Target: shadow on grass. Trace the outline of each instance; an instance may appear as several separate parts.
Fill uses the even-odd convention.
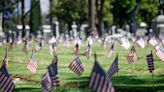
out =
[[[152,80],[142,79],[140,79],[135,76],[118,76],[120,77],[116,77],[112,78],[112,82],[114,83],[115,88],[117,92],[153,92],[162,91],[164,90],[164,86],[154,86],[154,87],[153,89],[153,84],[148,85],[146,84],[151,83]],[[164,79],[162,79],[158,77],[157,78],[154,82],[155,83],[159,83],[157,84],[161,83],[164,83]]]
[[[64,87],[68,87],[79,88],[87,88],[88,87],[88,83],[89,77],[82,77],[76,78],[78,77],[74,78],[71,78],[67,79],[72,81],[66,83],[65,85],[64,83]]]
[[[113,83],[115,88],[116,92],[151,92],[164,91],[164,86],[162,85],[155,85],[154,89],[151,84],[151,80],[147,79],[141,79],[135,76],[120,76],[118,77],[113,77],[112,80]],[[77,78],[78,77],[72,78],[74,77],[66,79],[69,81],[66,83],[65,83],[59,87],[55,88],[54,87],[52,92],[78,92],[76,91],[81,92],[94,92],[94,91],[88,88],[89,78],[90,77],[83,76],[85,77],[81,77]],[[21,88],[17,88],[16,87],[15,92],[40,92],[41,90],[41,88],[36,88],[25,87]],[[162,79],[164,76],[164,75],[160,75],[155,77],[156,78],[155,83],[161,84],[163,83],[164,85],[164,79]]]
[[[153,86],[149,83],[151,83],[151,80],[145,79],[140,79],[135,76],[121,76],[117,77],[113,77],[112,80],[112,81],[117,92],[153,92],[162,91],[164,90],[164,86],[160,85],[161,86],[154,86],[154,89]],[[67,84],[62,85],[66,88],[77,88],[81,89],[85,88],[87,89],[88,87],[89,77],[80,77],[78,78],[71,78],[67,79],[72,81],[65,83]],[[164,79],[162,79],[163,76],[164,77],[164,76],[164,75],[162,76],[157,76],[157,79],[153,82],[160,84],[160,83],[164,83]],[[161,78],[160,78],[158,77],[162,77]]]
[[[15,88],[14,92],[41,92],[41,88],[28,87],[23,87],[19,88]]]

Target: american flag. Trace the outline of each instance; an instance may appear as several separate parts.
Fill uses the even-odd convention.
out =
[[[156,55],[163,61],[164,61],[164,48],[163,47],[159,47],[156,51]]]
[[[121,37],[121,42],[122,44],[120,45],[126,49],[129,49],[130,47],[130,43],[127,37],[123,37],[122,39]]]
[[[141,47],[142,48],[146,47],[145,46],[145,42],[143,38],[138,38],[136,41],[137,45]]]
[[[69,68],[80,76],[84,70],[83,66],[79,57],[75,58],[69,66]]]
[[[113,43],[107,55],[108,58],[111,57],[111,56],[114,52],[114,43]]]
[[[60,81],[59,78],[57,65],[58,61],[57,57],[55,56],[53,60],[53,62],[48,68],[48,72],[51,80],[52,86],[59,86]]]
[[[2,92],[13,92],[15,87],[14,83],[13,82],[8,73],[5,65],[3,65],[0,70],[0,88]]]
[[[113,86],[112,87],[112,83],[110,79],[106,77],[108,76],[105,75],[105,73],[101,67],[96,60],[95,63],[90,79],[89,84],[89,88],[90,88],[96,91],[97,92],[115,92],[115,90]]]
[[[44,41],[42,37],[38,43],[37,45],[36,43],[35,50],[36,51],[40,51],[42,49]]]
[[[22,51],[26,54],[28,54],[28,45],[27,41],[26,41],[23,47]]]
[[[8,62],[7,55],[7,50],[6,48],[6,53],[2,63],[2,65],[8,66]]]
[[[108,72],[107,76],[110,78],[117,72],[119,71],[118,64],[118,54],[117,56],[113,62]]]
[[[79,55],[80,53],[80,47],[78,43],[75,45],[75,49],[74,50],[76,55]]]
[[[147,55],[146,57],[148,65],[149,71],[152,73],[154,69],[153,56],[152,52],[151,54]]]
[[[50,54],[52,54],[56,51],[57,47],[57,43],[55,43],[57,42],[53,43],[49,46],[50,52]]]
[[[9,46],[9,50],[13,49],[14,45],[14,42],[12,41],[8,44],[11,44]]]
[[[91,56],[91,50],[89,42],[88,45],[87,45],[85,53],[86,53],[86,57],[88,60]]]
[[[57,56],[55,56],[52,63],[48,68],[48,72],[43,75],[41,83],[42,87],[42,92],[50,92],[53,86],[59,86],[60,81],[59,78],[57,66],[57,62],[58,62]]]
[[[33,52],[30,60],[28,64],[27,65],[27,69],[33,73],[36,73],[37,67],[37,63],[35,59]]]
[[[131,63],[137,60],[137,56],[134,46],[132,46],[131,50],[127,58],[129,63]]]
[[[45,73],[42,78],[41,84],[42,86],[42,92],[50,92],[52,88],[52,85],[51,80],[49,74],[50,73]]]

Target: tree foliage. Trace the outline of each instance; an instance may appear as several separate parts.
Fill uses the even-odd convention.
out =
[[[143,22],[150,23],[153,18],[155,18],[155,15],[156,17],[159,12],[159,0],[141,0],[140,5],[140,7],[138,15],[138,20],[137,18],[138,22]]]
[[[129,23],[131,19],[131,12],[134,8],[135,4],[135,0],[112,0],[112,4],[111,2],[112,7],[111,11],[113,15],[114,20],[113,18],[114,25],[115,24],[119,24],[121,26],[124,24]]]
[[[40,3],[39,3],[40,1],[37,0],[31,0],[31,7],[34,7],[34,8],[32,8],[31,13],[30,13],[30,21],[29,21],[29,26],[30,26],[30,33],[33,33],[36,36],[37,35],[37,32],[39,29],[41,24],[41,9],[40,9]],[[36,4],[37,3],[37,4]],[[36,6],[35,5],[36,5]],[[34,6],[35,6],[35,7]]]
[[[68,24],[68,25],[72,24],[73,21],[77,21],[81,19],[82,20],[86,20],[87,14],[87,7],[86,0],[57,0],[53,2],[53,8],[51,14],[52,12],[53,16],[58,18],[58,20],[62,21]]]

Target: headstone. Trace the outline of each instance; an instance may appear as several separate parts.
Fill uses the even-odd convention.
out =
[[[77,26],[74,21],[72,26],[73,36],[76,37],[77,37]]]

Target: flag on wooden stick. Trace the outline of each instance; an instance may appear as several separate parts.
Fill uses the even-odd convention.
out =
[[[48,72],[51,80],[52,86],[59,86],[60,81],[59,78],[57,65],[58,61],[57,56],[55,56],[52,62],[52,63],[48,68]]]
[[[33,73],[36,73],[37,69],[37,61],[36,61],[33,53],[32,51],[32,55],[27,65],[27,69]]]
[[[91,48],[89,42],[88,44],[85,51],[86,57],[88,60],[91,56]]]
[[[164,48],[161,46],[156,46],[156,54],[163,62],[164,60]]]
[[[95,65],[94,63],[93,71],[92,71],[89,83],[89,88],[90,88],[96,91],[97,92],[115,92],[115,90],[113,86],[112,87],[112,83],[110,79],[108,78],[107,77],[105,74],[104,70],[103,70],[97,61],[96,59],[95,61]]]
[[[50,92],[52,88],[52,85],[51,80],[49,74],[50,73],[45,73],[42,77],[41,83],[42,87],[42,92]]]
[[[28,54],[28,44],[27,40],[26,40],[22,50],[25,54]]]
[[[118,65],[118,55],[117,55],[110,68],[107,75],[110,79],[116,72],[120,71],[119,70]]]
[[[107,56],[109,59],[112,55],[113,53],[114,55],[114,43],[113,43],[108,53],[107,52]]]
[[[127,58],[129,63],[131,63],[137,60],[137,56],[136,51],[133,45],[132,47],[129,54]]]
[[[75,55],[79,55],[80,53],[80,47],[78,41],[75,46],[74,53],[75,51]]]
[[[154,69],[154,65],[153,61],[154,63],[153,58],[153,54],[152,53],[146,56],[148,67],[150,72],[152,73]]]
[[[57,56],[55,56],[52,62],[52,63],[48,68],[48,72],[47,72],[43,75],[41,83],[42,87],[42,92],[50,92],[53,86],[59,86],[60,82],[58,72],[57,65],[58,61]]]
[[[75,58],[69,66],[69,68],[80,76],[84,70],[83,65],[81,62],[80,57],[79,59],[79,55],[77,58]]]
[[[11,78],[10,79],[10,75],[8,73],[5,65],[2,65],[2,66],[0,70],[0,88],[2,92],[13,92],[15,87],[15,86]]]
[[[8,66],[8,62],[7,53],[7,48],[6,51],[5,56],[3,60],[2,65],[3,67],[3,65]]]

